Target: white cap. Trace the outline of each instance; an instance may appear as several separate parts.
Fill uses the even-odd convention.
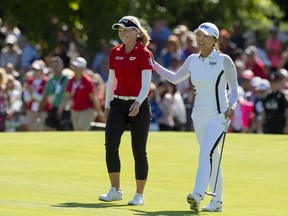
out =
[[[50,73],[51,72],[51,68],[49,67],[44,67],[43,69],[43,73],[46,74]]]
[[[262,79],[260,83],[256,89],[258,90],[265,91],[269,89],[270,89],[270,82],[266,79]]]
[[[18,40],[16,36],[12,35],[8,35],[5,40],[6,44],[13,44],[17,43],[17,39]]]
[[[258,87],[262,80],[261,78],[256,76],[257,77],[253,77],[250,82],[251,86],[254,87]]]
[[[32,64],[32,68],[37,70],[38,71],[43,71],[43,70],[45,66],[42,60],[35,60]]]
[[[219,31],[216,25],[212,23],[208,22],[206,22],[199,25],[199,26],[195,31],[194,29],[194,33],[197,33],[200,29],[205,35],[209,36],[213,36],[217,38],[218,40],[219,38]]]
[[[241,73],[241,77],[248,80],[252,80],[254,76],[254,73],[251,71],[253,70],[247,69],[245,70]]]
[[[87,62],[84,58],[80,57],[77,57],[73,62],[72,60],[72,65],[73,65],[78,68],[83,68],[84,70],[87,66]]]

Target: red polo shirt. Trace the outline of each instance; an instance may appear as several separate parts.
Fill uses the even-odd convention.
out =
[[[110,55],[109,67],[115,71],[115,75],[117,80],[117,84],[116,88],[114,92],[115,95],[124,96],[135,96],[137,97],[140,91],[142,84],[141,82],[142,70],[146,70],[148,69],[153,70],[153,65],[151,56],[150,52],[141,42],[137,42],[133,50],[128,54],[125,53],[125,45],[123,44],[115,47],[111,50]]]
[[[90,93],[94,93],[96,96],[96,87],[94,83],[90,77],[86,74],[84,73],[81,80],[77,82],[74,77],[68,82],[66,90],[68,92],[72,95],[73,101],[73,103],[71,109],[76,111],[80,111],[92,108],[94,109],[94,106],[89,96]]]
[[[32,91],[38,94],[44,95],[43,94],[43,92],[46,84],[48,80],[48,77],[46,76],[42,76],[41,79],[40,83],[37,83],[36,80],[35,81],[33,77],[28,78],[27,83],[27,85],[32,87]],[[35,111],[32,108],[32,107],[34,103],[39,104],[39,102],[38,102],[33,99],[28,103],[28,105],[27,109],[30,111]],[[48,100],[44,108],[43,109],[44,113],[45,111],[47,112],[50,108],[51,110],[52,105],[50,101]]]

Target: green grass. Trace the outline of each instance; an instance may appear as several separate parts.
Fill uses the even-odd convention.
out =
[[[0,216],[85,216],[93,215],[114,216],[145,215],[182,216],[195,215],[186,202],[186,195],[191,192],[194,184],[199,150],[194,133],[188,132],[177,133],[151,132],[149,136],[148,152],[149,166],[149,176],[145,191],[145,206],[135,207],[126,205],[128,201],[135,193],[134,164],[131,151],[130,136],[128,132],[123,135],[120,151],[122,164],[121,185],[125,198],[120,202],[108,203],[98,201],[98,195],[104,193],[110,188],[105,161],[104,134],[101,130],[97,132],[35,133],[0,133]],[[220,215],[239,216],[255,215],[267,216],[288,215],[288,135],[280,135],[227,134],[222,163],[224,178],[224,212],[215,214]],[[208,203],[210,197],[206,197],[201,205]],[[214,215],[211,213],[199,212],[199,215]]]

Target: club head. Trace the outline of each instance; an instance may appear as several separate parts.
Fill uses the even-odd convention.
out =
[[[205,192],[205,194],[211,196],[215,197],[216,195],[216,193],[210,192]]]

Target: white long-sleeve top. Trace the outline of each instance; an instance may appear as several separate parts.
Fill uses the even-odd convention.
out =
[[[152,74],[151,70],[144,70],[143,69],[141,78],[142,84],[141,89],[138,96],[135,101],[139,102],[140,106],[141,105],[143,101],[144,101],[148,94],[149,93],[151,80]],[[105,108],[110,108],[110,103],[113,98],[114,94],[114,91],[117,84],[117,80],[115,75],[115,71],[111,69],[109,71],[109,76],[108,81],[106,85],[105,105]]]
[[[190,76],[193,85],[196,91],[196,95],[194,105],[194,110],[202,111],[224,113],[227,109],[228,105],[233,106],[235,109],[238,98],[238,89],[237,74],[235,66],[232,60],[228,55],[220,53],[214,49],[207,58],[202,58],[200,54],[193,54],[188,57],[180,68],[175,72],[166,69],[156,62],[154,64],[154,69],[163,77],[174,84],[179,83]],[[228,82],[229,92],[227,89],[227,84]]]

